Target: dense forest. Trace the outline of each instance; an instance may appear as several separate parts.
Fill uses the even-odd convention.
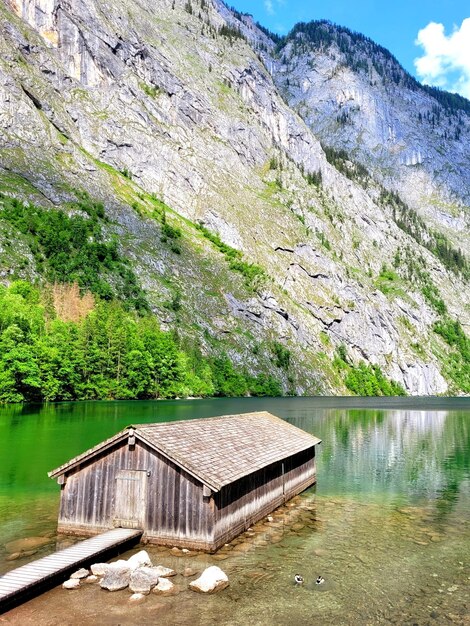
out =
[[[57,283],[41,289],[25,281],[16,281],[9,287],[0,286],[0,403],[51,401],[119,399],[161,399],[196,396],[281,396],[281,383],[273,377],[262,374],[254,376],[233,364],[227,355],[203,356],[199,344],[180,339],[177,332],[163,332],[153,314],[130,310],[117,300],[109,301],[97,298],[90,292],[81,293],[77,283],[70,285]],[[353,366],[340,350],[334,365],[342,372],[346,387],[356,395],[405,395],[404,389],[398,384],[385,378],[379,368],[364,365]],[[289,368],[290,352],[279,344],[274,344],[277,367]]]
[[[203,357],[198,346],[182,346],[177,334],[161,331],[155,316],[127,310],[121,302],[96,299],[89,291],[81,295],[77,285],[56,285],[41,290],[24,281],[17,281],[8,288],[0,286],[0,402],[117,399],[170,398],[193,396],[272,396],[281,395],[281,386],[274,378],[261,374],[255,377],[235,369],[229,358],[224,355],[214,358]]]

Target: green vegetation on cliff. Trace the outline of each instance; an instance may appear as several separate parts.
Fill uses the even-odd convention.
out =
[[[385,377],[380,367],[375,365],[368,365],[362,362],[359,366],[350,368],[345,378],[345,386],[356,395],[363,396],[405,396],[406,393],[403,387],[398,383]]]
[[[241,252],[224,243],[217,234],[215,234],[199,223],[197,227],[201,232],[225,257],[229,264],[230,269],[239,272],[244,276],[247,286],[253,287],[266,278],[264,270],[256,264],[247,262],[243,260],[243,256]]]
[[[425,247],[440,260],[447,269],[467,280],[470,280],[470,268],[467,260],[461,250],[454,248],[444,234],[431,229],[426,224],[416,211],[404,202],[397,193],[387,191],[382,189],[379,200],[382,205],[391,207],[393,219],[399,228],[409,235],[419,244]]]
[[[470,340],[466,335],[459,321],[446,317],[434,324],[434,332],[441,336],[451,349],[446,358],[444,363],[447,376],[458,386],[456,387],[466,393],[470,393]]]
[[[0,220],[8,223],[25,236],[34,259],[37,271],[49,282],[77,282],[81,288],[107,300],[117,297],[131,307],[143,311],[148,310],[147,301],[128,260],[119,255],[117,239],[105,240],[102,226],[106,219],[103,205],[92,200],[86,192],[76,192],[77,201],[67,207],[68,213],[58,209],[49,209],[23,202],[16,198],[0,193]]]
[[[94,200],[85,192],[74,190],[75,199],[58,208],[48,208],[22,201],[10,194],[0,192],[0,221],[10,233],[4,243],[13,281],[27,274],[36,284],[22,280],[13,283],[10,288],[0,287],[0,402],[48,401],[98,399],[169,398],[191,396],[282,396],[282,385],[270,375],[260,374],[254,376],[232,362],[220,345],[212,356],[203,357],[200,342],[178,334],[176,327],[173,333],[161,331],[130,262],[121,253],[102,204]],[[261,268],[243,261],[241,253],[223,244],[219,238],[201,227],[203,234],[227,257],[230,269],[241,273],[250,286],[263,275]],[[182,235],[181,229],[168,222],[164,205],[158,213],[161,226],[161,241],[170,243],[173,251]],[[177,289],[164,307],[174,312],[181,310],[181,292]],[[13,259],[14,241],[21,236],[25,246],[21,263]]]
[[[142,315],[128,310],[118,301],[95,300],[89,292],[81,296],[76,285],[58,285],[41,291],[24,281],[18,281],[8,288],[0,287],[0,402],[48,401],[71,400],[169,398],[192,396],[205,396],[282,395],[280,384],[271,377],[263,375],[255,377],[235,367],[226,356],[215,358],[203,357],[198,345],[182,347],[177,335],[161,331],[155,317],[149,314]]]
[[[428,304],[438,316],[438,320],[433,325],[433,331],[451,348],[444,350],[435,350],[436,354],[443,365],[443,374],[452,384],[454,393],[462,392],[470,393],[470,341],[459,321],[452,318],[438,288],[434,284],[429,273],[426,269],[426,262],[422,255],[413,254],[410,248],[406,247],[396,252],[394,266],[403,278],[416,288],[418,287]],[[422,347],[417,343],[415,347],[422,352]]]
[[[334,362],[335,368],[344,373],[344,384],[354,395],[363,396],[405,396],[406,392],[402,385],[385,377],[380,367],[376,365],[370,365],[363,362],[356,366],[351,364],[347,356],[345,345],[340,345],[337,350]]]

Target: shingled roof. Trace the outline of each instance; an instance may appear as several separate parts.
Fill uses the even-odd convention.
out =
[[[49,473],[52,478],[58,476],[102,450],[127,437],[132,429],[135,436],[180,466],[213,490],[218,491],[224,486],[275,462],[317,445],[321,440],[267,412],[257,412],[235,415],[161,423],[130,426],[116,435]]]

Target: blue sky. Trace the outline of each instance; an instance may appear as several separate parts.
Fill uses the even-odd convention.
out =
[[[407,70],[423,81],[452,91],[456,91],[470,98],[470,2],[461,0],[391,0],[387,2],[375,0],[312,0],[228,0],[238,10],[252,14],[261,23],[273,31],[284,35],[296,22],[317,19],[327,19],[362,33],[390,50]],[[415,44],[419,35],[421,45]]]

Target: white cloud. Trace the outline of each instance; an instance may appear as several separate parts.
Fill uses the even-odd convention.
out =
[[[277,11],[277,8],[284,5],[285,4],[285,0],[264,0],[264,5],[266,12],[270,15],[275,15]]]
[[[455,26],[453,32],[446,36],[444,26],[439,23],[432,22],[419,31],[415,44],[421,46],[425,54],[414,61],[418,76],[425,83],[441,87],[450,91],[455,91],[470,99],[470,18],[465,18],[459,28]]]
[[[264,5],[266,10],[268,14],[272,15],[276,14],[275,13],[273,2],[272,0],[264,0]]]

